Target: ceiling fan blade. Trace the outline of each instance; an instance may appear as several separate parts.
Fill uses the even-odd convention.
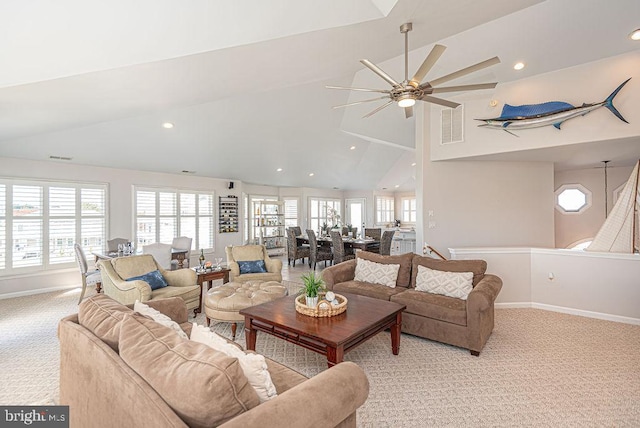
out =
[[[431,86],[437,86],[442,83],[455,79],[480,70],[496,64],[500,63],[500,60],[497,56],[492,58],[478,63],[462,69],[429,82]]]
[[[399,83],[377,66],[369,61],[365,59],[363,59],[359,61],[364,65],[382,78],[393,86],[395,87],[399,87],[400,85]]]
[[[423,101],[429,102],[435,104],[441,105],[446,107],[455,108],[459,106],[460,104],[450,101],[434,97],[432,97],[428,95],[425,95],[419,98],[419,99]]]
[[[334,86],[325,86],[325,88],[330,89],[350,90],[355,91],[371,92],[384,93],[389,93],[392,91],[388,90],[373,89],[361,88],[346,87]]]
[[[335,106],[331,107],[334,109],[351,106],[370,102],[377,101],[383,99],[389,99],[389,97],[388,96],[384,96],[382,97],[381,97],[365,100]]]
[[[405,107],[404,109],[405,113],[405,117],[408,118],[412,117],[413,115],[413,107]]]
[[[496,87],[497,83],[485,83],[483,84],[475,84],[454,86],[444,87],[432,88],[432,93],[441,93],[449,92],[468,91],[473,90],[492,89]]]
[[[409,83],[413,86],[417,87],[440,57],[445,50],[447,50],[445,46],[436,44],[432,49],[423,62]]]
[[[363,118],[367,118],[371,116],[376,113],[385,108],[395,102],[392,100],[388,101],[388,102],[372,111],[363,117]]]

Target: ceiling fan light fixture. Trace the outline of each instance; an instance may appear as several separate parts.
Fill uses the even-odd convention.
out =
[[[400,97],[397,102],[398,106],[403,108],[415,106],[416,100],[409,95],[404,95]]]

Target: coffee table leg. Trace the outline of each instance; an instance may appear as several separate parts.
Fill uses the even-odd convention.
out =
[[[257,330],[252,328],[252,322],[251,318],[247,316],[245,319],[245,332],[246,346],[247,350],[255,350],[257,333]]]
[[[335,365],[343,361],[344,355],[344,348],[341,346],[335,348],[327,346],[327,353],[328,367],[330,368]]]
[[[390,327],[391,335],[392,347],[392,351],[394,355],[398,355],[399,353],[400,342],[401,332],[402,318],[402,314],[400,311],[396,316],[396,322]]]

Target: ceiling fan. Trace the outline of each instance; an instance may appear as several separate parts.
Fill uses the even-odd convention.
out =
[[[425,77],[446,49],[443,45],[436,44],[432,49],[414,75],[409,81],[408,74],[408,32],[412,30],[412,22],[400,25],[400,31],[405,37],[405,74],[403,82],[398,82],[373,63],[365,59],[360,60],[360,62],[390,84],[393,88],[388,90],[332,86],[325,86],[329,89],[335,89],[381,93],[386,95],[380,97],[336,106],[332,108],[339,108],[386,99],[387,102],[364,116],[366,118],[371,116],[395,102],[400,107],[404,108],[406,118],[413,117],[413,106],[417,100],[428,102],[452,108],[456,108],[459,104],[454,102],[431,96],[431,94],[487,89],[493,89],[498,83],[473,84],[443,87],[436,87],[438,85],[499,63],[500,59],[497,56],[470,66],[428,82],[421,83]]]

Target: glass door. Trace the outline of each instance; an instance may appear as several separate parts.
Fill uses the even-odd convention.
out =
[[[351,224],[355,228],[357,228],[357,234],[359,235],[362,233],[366,216],[366,198],[355,198],[353,199],[346,199],[345,202],[346,207],[345,214],[345,220],[344,225]]]

